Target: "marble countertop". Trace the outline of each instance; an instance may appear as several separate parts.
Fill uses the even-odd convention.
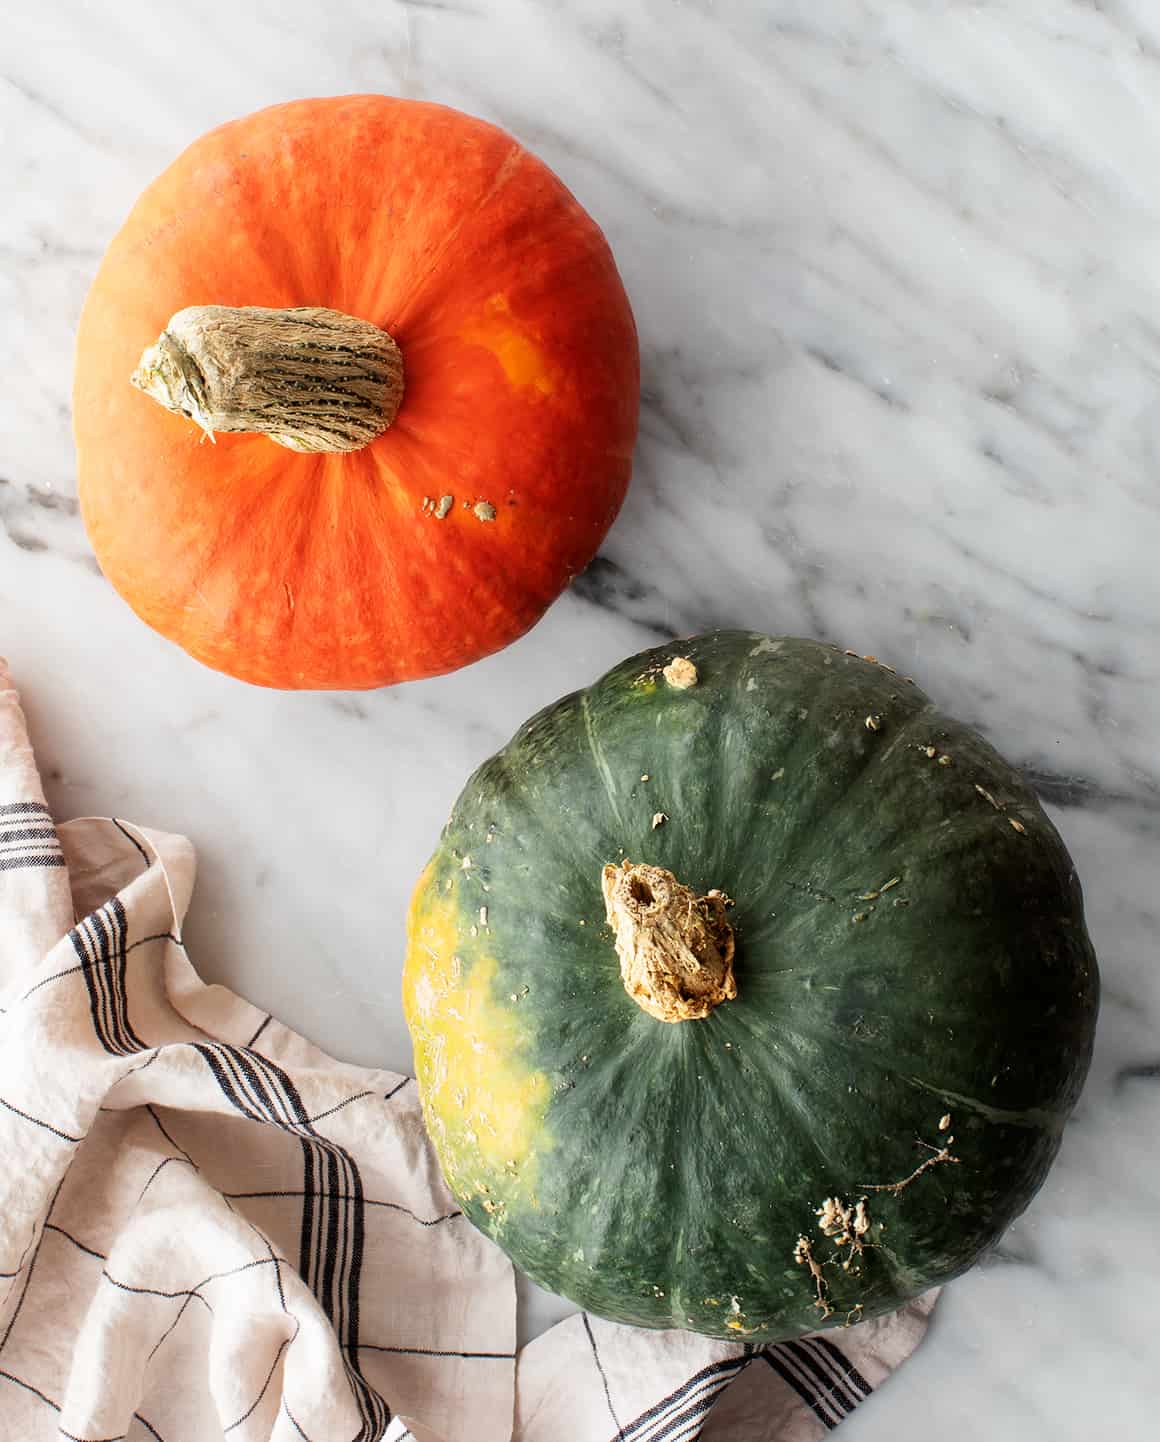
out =
[[[1032,773],[1078,864],[1106,987],[1092,1076],[1047,1187],[990,1260],[947,1289],[924,1347],[843,1429],[849,1440],[1153,1438],[1160,1358],[1155,1308],[1160,1262],[1149,1229],[1160,1210],[1160,484],[1160,14],[1144,0],[744,0],[641,0],[380,0],[98,7],[78,0],[40,0],[7,13],[0,71],[0,375],[0,642],[24,695],[56,816],[112,812],[193,837],[202,865],[188,936],[198,966],[350,1061],[409,1067],[398,993],[407,894],[466,775],[532,711],[645,644],[722,624],[822,637],[895,663]],[[599,559],[530,635],[506,652],[455,676],[365,695],[285,695],[253,690],[202,669],[141,626],[96,572],[76,510],[69,408],[72,339],[83,296],[105,246],[139,190],[187,143],[211,125],[283,98],[361,89],[443,100],[500,123],[549,161],[606,229],[632,297],[642,338],[645,398],[633,489]]]

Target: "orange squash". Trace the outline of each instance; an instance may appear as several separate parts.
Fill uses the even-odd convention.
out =
[[[74,407],[81,511],[101,569],[141,618],[205,664],[251,682],[281,688],[366,688],[450,671],[495,651],[524,633],[595,552],[625,496],[637,423],[640,367],[632,313],[606,240],[573,196],[544,165],[496,127],[440,106],[375,95],[282,104],[217,129],[196,142],[142,195],[105,257],[84,307],[78,338]]]

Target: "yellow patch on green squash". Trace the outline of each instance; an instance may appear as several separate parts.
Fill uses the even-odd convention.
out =
[[[462,1199],[475,1198],[498,1223],[509,1200],[519,1198],[535,1206],[532,1191],[536,1158],[551,1144],[541,1125],[552,1093],[548,1076],[526,1064],[526,1029],[517,1009],[496,996],[497,961],[461,921],[455,897],[438,888],[432,864],[425,870],[414,893],[408,920],[408,951],[403,983],[404,1011],[414,1044],[415,1066],[427,1124],[452,1191]]]

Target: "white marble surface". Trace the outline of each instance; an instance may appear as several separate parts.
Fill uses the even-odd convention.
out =
[[[920,1354],[843,1428],[849,1440],[1154,1438],[1160,1389],[1159,1260],[1151,1234],[1160,1206],[1160,309],[1160,14],[1150,0],[637,0],[359,0],[355,3],[19,0],[5,10],[0,66],[0,642],[24,691],[57,816],[114,812],[192,835],[203,860],[189,934],[199,966],[350,1060],[408,1066],[398,995],[404,909],[410,887],[464,778],[531,711],[632,651],[671,634],[728,624],[827,637],[897,664],[1034,773],[1079,866],[1106,985],[1093,1075],[1048,1186],[993,1259],[948,1289]],[[552,164],[605,226],[631,293],[642,337],[645,396],[634,488],[598,562],[533,633],[506,653],[456,676],[367,696],[279,695],[252,690],[201,669],[143,628],[95,572],[76,511],[69,409],[72,334],[90,275],[137,192],[181,147],[210,125],[286,97],[369,89],[448,101],[503,124]]]

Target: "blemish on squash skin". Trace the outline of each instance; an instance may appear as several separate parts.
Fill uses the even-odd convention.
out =
[[[818,1226],[823,1235],[834,1242],[836,1247],[848,1247],[841,1264],[844,1271],[849,1271],[854,1260],[862,1254],[867,1244],[865,1238],[869,1231],[871,1223],[865,1197],[859,1198],[855,1204],[851,1205],[837,1197],[832,1197],[825,1200],[815,1214],[819,1219]]]
[[[509,382],[515,387],[531,389],[542,395],[552,395],[555,386],[547,361],[539,347],[515,322],[506,296],[499,292],[488,299],[480,314],[459,332],[459,338],[468,344],[477,345],[491,352],[496,358]]]
[[[901,876],[894,876],[876,888],[867,891],[858,895],[856,899],[863,902],[875,902],[886,892],[891,890],[901,882]]]
[[[815,1305],[823,1320],[832,1315],[832,1309],[827,1300],[827,1285],[821,1264],[814,1258],[811,1241],[805,1236],[800,1234],[792,1256],[796,1264],[807,1266],[815,1288]]]
[[[873,1222],[870,1214],[868,1192],[884,1192],[897,1197],[932,1167],[945,1163],[958,1164],[960,1159],[950,1152],[955,1137],[947,1135],[941,1148],[919,1140],[918,1144],[931,1153],[909,1175],[895,1182],[883,1184],[862,1184],[858,1189],[861,1195],[851,1200],[831,1195],[815,1209],[818,1230],[834,1249],[830,1256],[819,1261],[814,1251],[814,1243],[802,1233],[799,1237],[792,1256],[796,1264],[807,1266],[814,1285],[815,1295],[814,1303],[823,1320],[832,1315],[824,1267],[840,1266],[847,1274],[858,1262],[857,1276],[861,1269],[861,1259],[866,1250],[877,1245],[869,1240]],[[864,1305],[858,1302],[846,1315],[845,1326],[860,1318]],[[947,1133],[952,1123],[951,1113],[943,1113],[937,1124],[939,1133]],[[877,1228],[880,1236],[884,1228],[879,1222]]]
[[[678,690],[687,690],[697,685],[699,678],[698,670],[695,665],[689,658],[676,656],[661,670],[665,680],[671,688]]]
[[[886,1184],[863,1184],[861,1191],[883,1191],[898,1195],[932,1167],[946,1163],[959,1165],[960,1159],[952,1154],[950,1149],[955,1140],[953,1136],[947,1136],[944,1144],[940,1149],[922,1141],[918,1143],[931,1154],[907,1176],[897,1182]],[[945,1131],[951,1124],[949,1113],[939,1121],[939,1131]]]
[[[745,1335],[758,1329],[746,1326],[746,1318],[741,1306],[740,1298],[735,1295],[730,1298],[730,1314],[725,1320],[725,1325],[729,1330]]]

